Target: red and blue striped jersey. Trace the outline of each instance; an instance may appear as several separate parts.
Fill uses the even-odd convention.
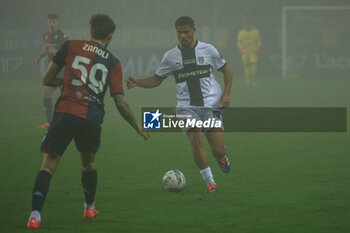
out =
[[[103,123],[104,111],[104,104],[103,100],[108,86],[111,96],[118,94],[124,94],[122,83],[122,68],[119,60],[115,57],[104,47],[96,42],[79,40],[66,41],[53,58],[53,62],[60,66],[65,66],[63,89],[55,107],[55,112],[67,113],[72,114],[99,124]]]
[[[55,32],[51,32],[47,31],[43,36],[44,43],[45,45],[49,45],[56,49],[57,50],[62,46],[64,42],[68,40],[68,38],[67,34],[66,34],[59,29]],[[50,60],[52,59],[52,54],[48,54],[49,61]]]

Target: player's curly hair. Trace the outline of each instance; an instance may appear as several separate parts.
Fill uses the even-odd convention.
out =
[[[107,15],[99,14],[94,14],[96,15],[92,15],[90,19],[90,32],[92,37],[99,40],[103,40],[106,39],[109,34],[114,32],[116,28],[116,26],[113,20]]]
[[[193,27],[195,26],[194,21],[193,19],[187,16],[181,16],[181,17],[177,19],[175,23],[175,27],[178,26],[184,26],[189,25],[187,26]]]

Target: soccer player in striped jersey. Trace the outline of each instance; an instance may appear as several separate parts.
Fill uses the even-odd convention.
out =
[[[59,28],[59,19],[57,14],[49,14],[47,24],[48,22],[48,31],[44,34],[43,38],[44,44],[43,49],[40,55],[36,59],[37,64],[41,61],[41,73],[44,74],[48,64],[52,59],[53,55],[55,55],[58,50],[63,44],[64,42],[68,40],[68,36],[61,30]],[[54,90],[57,88],[44,85],[43,88],[43,103],[44,111],[46,119],[46,122],[36,127],[40,128],[45,128],[49,127],[53,112],[52,97]],[[58,75],[62,78],[63,74]]]
[[[175,22],[175,26],[179,43],[178,45],[164,54],[161,64],[156,71],[154,76],[142,79],[137,79],[130,77],[126,80],[128,88],[138,87],[149,88],[159,86],[167,76],[172,75],[175,77],[177,92],[177,113],[180,115],[190,115],[195,119],[203,121],[214,118],[221,120],[222,114],[222,108],[228,107],[230,102],[230,94],[232,83],[232,74],[225,60],[219,53],[215,47],[210,44],[193,39],[196,31],[193,19],[187,16],[182,16]],[[201,128],[193,127],[184,129],[192,148],[192,152],[194,160],[202,175],[203,180],[207,183],[207,193],[216,193],[216,186],[206,152],[203,146],[202,135],[204,132],[209,144],[212,152],[218,162],[220,167],[226,174],[230,169],[229,161],[226,155],[226,150],[224,144],[223,127],[217,128]],[[213,68],[223,73],[225,86],[223,91],[215,79]]]
[[[67,41],[53,57],[45,74],[43,84],[51,86],[58,86],[63,84],[63,91],[57,102],[53,118],[47,133],[42,141],[41,150],[43,157],[41,169],[36,177],[32,194],[32,210],[27,224],[27,228],[38,228],[41,223],[41,212],[50,183],[52,177],[66,148],[73,138],[80,154],[82,169],[82,185],[85,198],[84,207],[84,219],[93,219],[98,213],[94,206],[94,202],[97,180],[97,173],[95,165],[95,156],[100,145],[101,126],[105,112],[103,99],[108,88],[117,108],[125,120],[135,129],[137,133],[145,139],[149,138],[149,133],[142,130],[141,126],[137,123],[129,106],[125,99],[122,84],[122,71],[120,61],[106,49],[112,38],[115,28],[113,20],[106,15],[93,15],[90,20],[91,41],[75,40]],[[55,77],[65,65],[64,79]]]

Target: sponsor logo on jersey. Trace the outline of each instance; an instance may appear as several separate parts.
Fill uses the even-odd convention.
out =
[[[186,78],[191,76],[195,77],[196,76],[200,76],[209,74],[209,70],[205,69],[199,69],[201,70],[197,70],[183,73],[178,74],[178,78]]]
[[[187,81],[190,79],[195,78],[199,78],[210,77],[210,67],[209,65],[206,65],[202,66],[197,66],[190,68],[184,68],[178,71],[174,72],[174,76],[176,81],[176,83]]]

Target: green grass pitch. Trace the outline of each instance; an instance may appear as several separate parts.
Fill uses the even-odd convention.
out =
[[[96,205],[101,214],[90,223],[83,220],[83,195],[80,182],[81,176],[80,161],[73,143],[69,146],[53,179],[42,214],[42,225],[38,232],[75,232],[168,233],[224,233],[228,232],[247,233],[338,233],[347,232],[350,228],[350,133],[225,133],[225,141],[232,168],[229,174],[222,173],[213,158],[209,155],[214,177],[218,185],[218,194],[207,196],[205,185],[192,159],[189,143],[183,133],[153,133],[151,140],[143,141],[126,122],[122,120],[111,99],[107,93],[106,98],[106,115],[103,127],[101,148],[96,158],[99,179],[96,197]],[[41,79],[3,78],[0,82],[0,211],[0,233],[28,232],[25,225],[30,211],[32,184],[41,164],[40,143],[45,131],[35,127],[44,121],[41,96]],[[231,106],[248,107],[350,107],[350,81],[345,79],[286,79],[264,79],[257,88],[246,88],[240,80],[235,80],[231,98]],[[175,89],[173,80],[169,78],[159,88],[126,90],[126,97],[139,120],[142,107],[158,106],[162,107],[175,106]],[[182,193],[167,193],[162,188],[162,175],[170,169],[180,169],[187,177],[187,184]]]

